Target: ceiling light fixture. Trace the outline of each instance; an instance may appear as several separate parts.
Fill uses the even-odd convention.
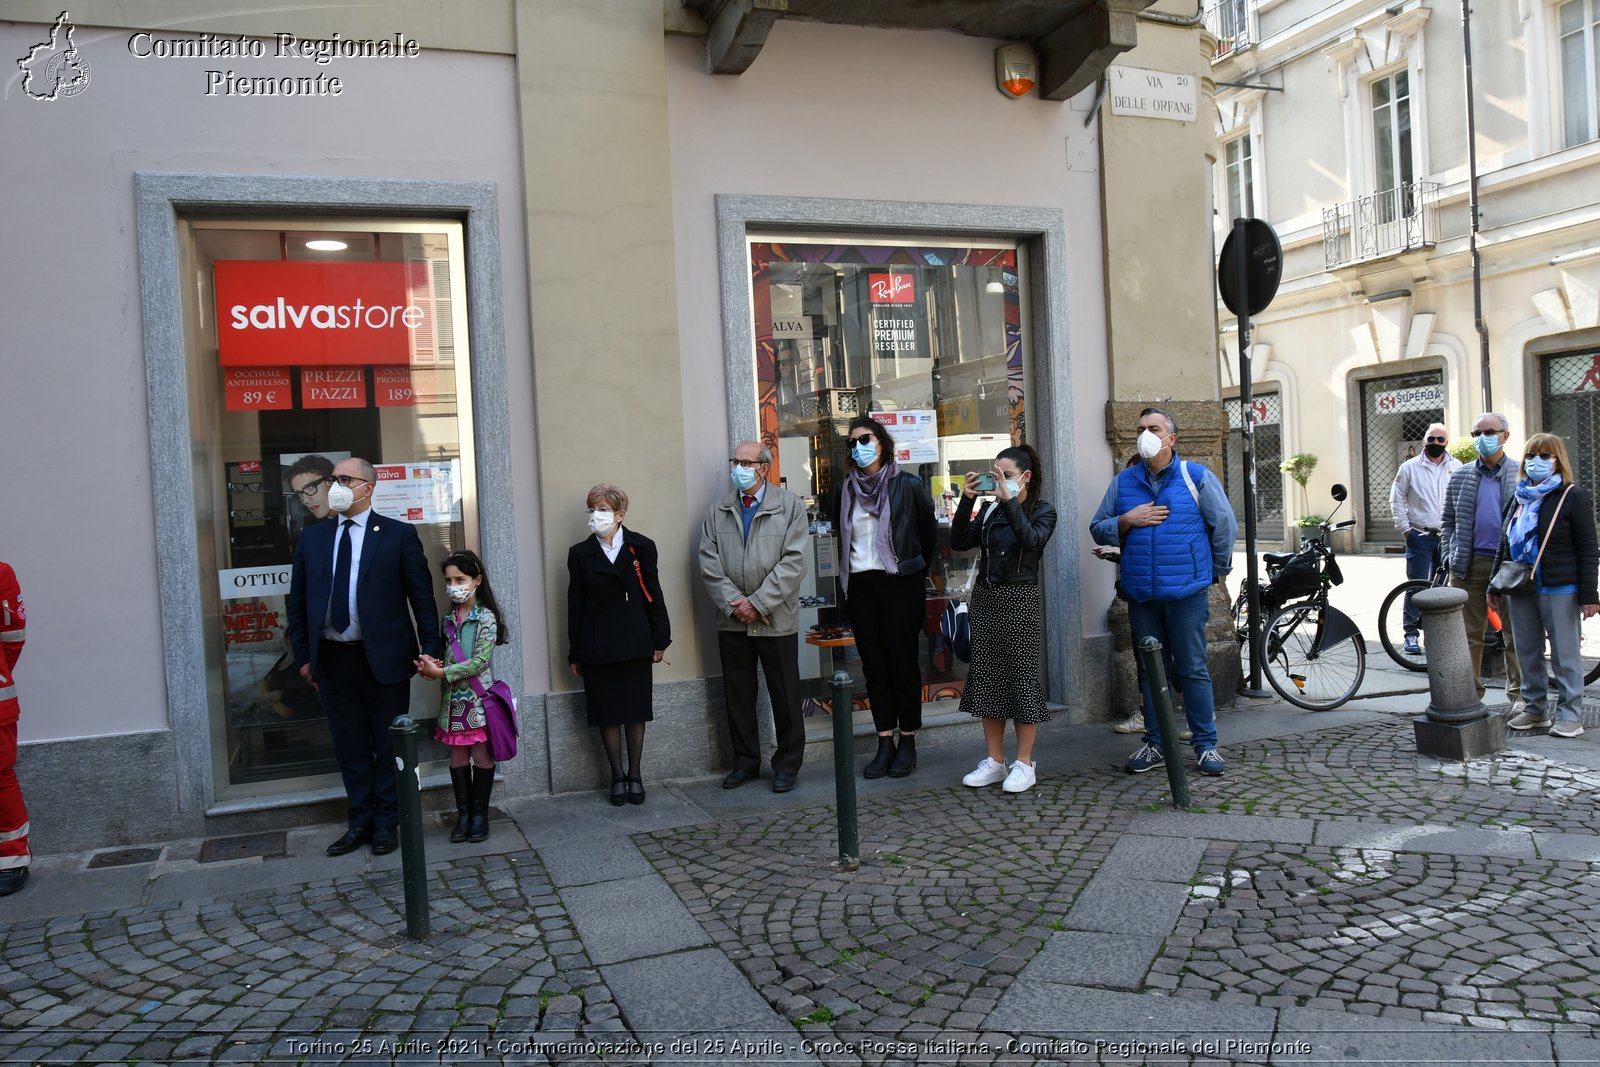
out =
[[[310,250],[326,252],[341,251],[345,250],[349,247],[346,242],[334,239],[314,239],[305,242],[305,247]]]

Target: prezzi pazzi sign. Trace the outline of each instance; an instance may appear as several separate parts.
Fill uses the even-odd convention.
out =
[[[412,333],[429,324],[431,302],[421,297],[426,291],[426,265],[389,262],[325,263],[290,261],[218,261],[213,265],[219,358],[222,366],[397,364],[410,362]],[[414,270],[418,285],[409,283]]]
[[[1197,96],[1195,80],[1188,75],[1139,68],[1111,66],[1109,95],[1112,114],[1182,121],[1194,121],[1197,113]]]

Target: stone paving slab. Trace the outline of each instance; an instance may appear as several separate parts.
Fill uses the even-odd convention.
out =
[[[1077,899],[1063,921],[1065,926],[1076,930],[1114,933],[1163,935],[1169,931],[1184,907],[1188,895],[1186,886],[1163,882],[1108,878],[1097,875]]]
[[[1317,821],[1313,841],[1319,845],[1486,856],[1536,858],[1533,836],[1529,831],[1515,830],[1464,829],[1435,825],[1423,825],[1411,827],[1381,827],[1358,823]]]
[[[1600,1064],[1600,1040],[1556,1031],[1551,1037],[1556,1063],[1563,1067],[1579,1064]]]
[[[627,1005],[628,1021],[641,1040],[652,1041],[689,1031],[713,1031],[750,1034],[793,1032],[792,1026],[778,1016],[721,951],[711,947],[601,966],[602,977],[620,1003]]]
[[[1131,833],[1203,840],[1260,841],[1303,844],[1311,844],[1313,828],[1311,821],[1306,819],[1222,814],[1200,814],[1184,812],[1143,813],[1135,817],[1129,828]]]
[[[542,862],[550,873],[553,884],[559,888],[654,874],[654,870],[628,838],[605,838],[585,842],[546,846],[538,850]]]
[[[1297,1049],[1273,1056],[1273,1064],[1304,1064],[1308,1062],[1338,1062],[1406,1064],[1440,1063],[1461,1064],[1551,1063],[1551,1034],[1541,1033],[1494,1032],[1472,1027],[1448,1027],[1351,1016],[1335,1012],[1289,1007],[1281,1010],[1275,1044],[1292,1045],[1304,1041],[1312,1045],[1308,1054]]]
[[[1146,836],[1129,831],[1119,840],[1097,873],[1097,877],[1188,883],[1205,852],[1205,842],[1200,840],[1175,841],[1168,837]]]
[[[1142,935],[1066,930],[1054,934],[1018,977],[1018,982],[1043,982],[1069,986],[1088,986],[1135,991],[1140,987],[1152,961],[1160,951],[1165,934]]]
[[[1015,982],[984,1022],[985,1029],[1039,1035],[1068,1036],[1092,1042],[1098,1037],[1120,1040],[1131,1037],[1152,1042],[1163,1038],[1193,1040],[1209,1036],[1224,1039],[1270,1041],[1277,1025],[1277,1012],[1271,1009],[1136,993],[1090,989],[1040,982]]]
[[[25,890],[4,899],[3,920],[10,923],[134,907],[140,902],[149,879],[150,863],[96,870],[78,870],[79,860],[75,858],[35,858]]]
[[[662,879],[652,875],[589,885],[574,886],[563,889],[561,896],[590,957],[601,965],[710,944],[710,938]]]
[[[536,849],[554,845],[583,843],[705,822],[706,813],[673,789],[647,782],[647,802],[642,805],[611,806],[607,797],[598,793],[542,798],[512,798],[497,804],[512,818],[530,846]]]
[[[1565,860],[1589,863],[1600,863],[1600,837],[1575,834],[1557,834],[1537,832],[1532,834],[1533,846],[1541,859]]]

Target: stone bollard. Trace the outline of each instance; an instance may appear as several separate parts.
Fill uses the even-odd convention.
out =
[[[1426,647],[1431,700],[1424,715],[1413,720],[1418,753],[1461,762],[1506,750],[1504,718],[1490,715],[1477,697],[1462,610],[1468,595],[1460,588],[1432,588],[1414,594],[1412,602],[1418,610]]]

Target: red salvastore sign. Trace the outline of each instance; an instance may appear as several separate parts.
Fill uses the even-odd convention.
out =
[[[425,265],[390,262],[324,263],[289,261],[218,261],[213,265],[220,365],[227,366],[402,364],[410,362],[412,332],[430,326],[428,301],[412,296],[426,291]],[[415,270],[417,286],[408,283]]]

